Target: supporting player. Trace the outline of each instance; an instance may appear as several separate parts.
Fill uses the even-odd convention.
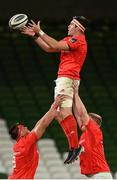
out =
[[[74,110],[75,116],[79,125],[79,126],[83,132],[82,133],[79,141],[80,147],[79,149],[83,148],[80,154],[80,163],[81,173],[88,177],[90,179],[112,179],[112,175],[111,175],[109,167],[105,157],[103,142],[103,135],[101,129],[102,118],[100,115],[93,113],[88,113],[83,103],[78,95],[77,91],[77,87],[74,94]]]
[[[17,141],[16,142],[13,147],[13,171],[11,175],[10,175],[8,179],[34,179],[35,172],[38,165],[38,158],[39,160],[38,150],[36,145],[37,141],[41,138],[45,131],[48,126],[56,115],[57,113],[57,108],[65,98],[65,96],[63,95],[58,95],[55,100],[48,112],[40,119],[32,130],[31,132],[22,124],[15,124],[9,131],[10,134],[13,139]]]

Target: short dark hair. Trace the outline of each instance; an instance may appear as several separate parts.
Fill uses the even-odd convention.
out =
[[[9,130],[9,133],[12,139],[16,140],[18,137],[18,132],[19,128],[18,130],[18,125],[17,124],[13,125]]]
[[[82,16],[74,16],[73,19],[75,19],[80,22],[82,26],[85,26],[83,27],[87,29],[89,24],[89,21],[86,17]]]
[[[9,133],[12,139],[17,140],[19,135],[19,130],[18,125],[23,125],[23,123],[16,123],[16,124],[12,126],[9,130]]]

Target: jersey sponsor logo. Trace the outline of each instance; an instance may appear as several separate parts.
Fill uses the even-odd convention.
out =
[[[73,43],[77,41],[77,39],[73,38],[72,37],[70,41]]]

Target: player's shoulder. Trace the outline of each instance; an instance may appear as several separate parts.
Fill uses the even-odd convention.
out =
[[[75,35],[71,37],[70,40],[72,43],[76,43],[75,42],[79,44],[86,44],[86,42],[85,35]]]
[[[27,146],[27,143],[30,143],[28,145],[32,143],[32,142],[36,142],[38,139],[38,138],[35,131],[30,131],[32,132],[29,132],[26,136],[22,137],[18,143],[17,143],[16,147],[22,147],[25,146],[23,147]]]
[[[36,137],[36,132],[33,130],[29,132],[25,137],[25,138]]]
[[[90,127],[94,127],[99,128],[98,124],[90,117],[89,116],[89,120],[87,126]]]
[[[24,136],[21,137],[15,144],[16,147],[21,145],[22,147],[23,143],[24,145],[26,140],[31,138],[32,137],[36,137],[36,135],[35,131],[30,131],[29,133]]]
[[[77,42],[80,38],[76,35],[72,35],[74,36],[68,36],[63,39],[63,41],[67,41],[73,43]]]
[[[62,39],[59,41],[66,41],[70,39],[71,37],[72,36],[67,36]]]
[[[89,119],[88,128],[96,132],[100,132],[99,133],[101,132],[100,126],[91,118]]]
[[[31,136],[38,140],[38,137],[36,131],[34,129],[30,132],[30,136]]]
[[[76,37],[78,41],[82,43],[86,43],[86,38],[84,34],[80,35],[77,35]]]

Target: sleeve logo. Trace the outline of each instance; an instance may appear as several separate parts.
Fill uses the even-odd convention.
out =
[[[72,38],[69,40],[73,43],[77,41],[77,39],[73,38]]]

